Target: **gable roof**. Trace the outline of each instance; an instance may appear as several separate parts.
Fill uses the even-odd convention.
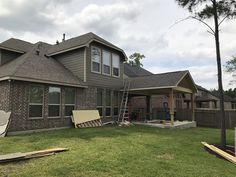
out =
[[[48,51],[47,54],[49,56],[51,56],[68,51],[87,46],[92,42],[95,41],[107,46],[115,49],[119,51],[123,54],[124,58],[126,59],[127,57],[124,51],[118,47],[105,40],[97,35],[91,32],[84,34],[80,36],[66,40],[58,44],[53,45]]]
[[[49,44],[48,44],[40,42],[35,44],[33,48],[28,52],[22,55],[16,59],[9,62],[1,66],[0,67],[0,76],[1,80],[11,79],[16,80],[30,81],[34,82],[45,83],[53,84],[64,85],[79,87],[86,87],[86,84],[77,77],[75,76],[67,69],[61,64],[55,60],[49,57],[45,57],[45,51],[46,51]],[[37,51],[40,46],[40,53],[38,56],[36,53],[36,49]]]
[[[177,87],[180,82],[182,81],[185,76],[189,75],[192,81],[192,84],[194,88],[194,92],[198,91],[197,90],[190,74],[189,71],[177,71],[175,72],[170,72],[166,73],[156,74],[145,76],[128,78],[127,80],[130,81],[130,90],[140,90],[149,88],[150,89],[172,88]]]
[[[13,51],[19,53],[23,53],[27,52],[31,50],[33,46],[33,44],[19,39],[11,38],[1,43],[0,44],[0,49],[3,49]]]
[[[130,64],[124,63],[124,74],[128,76],[128,77],[132,77],[143,76],[151,75],[154,74],[150,72],[141,67],[135,66],[131,66]]]

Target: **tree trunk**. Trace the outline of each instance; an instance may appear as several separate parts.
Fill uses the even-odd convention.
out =
[[[213,0],[214,15],[215,29],[215,37],[216,55],[217,60],[218,78],[218,89],[220,97],[220,104],[221,122],[221,145],[224,150],[226,146],[226,136],[225,119],[224,102],[224,96],[222,80],[222,76],[221,61],[220,50],[219,33],[219,27],[218,20],[217,7],[216,0]]]

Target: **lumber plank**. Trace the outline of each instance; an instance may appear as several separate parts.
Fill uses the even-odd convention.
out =
[[[236,157],[233,156],[218,148],[213,145],[209,145],[209,144],[205,142],[201,142],[204,146],[208,148],[222,157],[231,162],[235,164],[236,164]]]
[[[53,149],[49,149],[37,151],[28,152],[24,153],[20,152],[16,153],[1,155],[0,156],[0,163],[10,162],[15,161],[24,160],[28,159],[41,157],[45,156],[54,155],[56,153],[66,151],[70,149],[64,148],[51,148]]]

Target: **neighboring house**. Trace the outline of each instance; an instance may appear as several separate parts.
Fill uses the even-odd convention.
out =
[[[174,114],[173,106],[175,94],[184,93],[194,94],[197,90],[189,72],[185,71],[176,72],[161,74],[153,74],[143,69],[131,67],[123,62],[128,58],[123,50],[98,36],[93,33],[88,33],[83,35],[63,41],[53,45],[42,42],[38,42],[34,44],[17,39],[10,39],[0,43],[0,110],[11,111],[11,120],[9,128],[10,132],[40,129],[46,129],[73,126],[70,117],[73,109],[98,109],[103,121],[116,120],[119,113],[119,106],[121,102],[122,91],[125,78],[130,84],[129,96],[145,96],[147,103],[147,109],[150,114],[151,110],[150,101],[150,96],[155,95],[165,94],[170,96],[170,107],[172,118]]]

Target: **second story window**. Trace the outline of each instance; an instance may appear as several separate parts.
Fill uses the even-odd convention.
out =
[[[92,48],[91,52],[92,66],[91,65],[92,72],[95,72],[100,73],[101,71],[101,50],[99,48],[93,47]]]
[[[109,75],[111,74],[111,53],[110,53],[106,51],[101,52],[103,53],[103,73]]]
[[[118,77],[120,76],[120,59],[119,55],[113,54],[112,55],[112,72],[113,76]]]

